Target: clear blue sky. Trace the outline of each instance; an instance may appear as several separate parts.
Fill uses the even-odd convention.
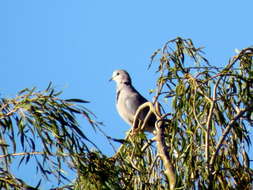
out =
[[[113,70],[121,68],[128,70],[132,76],[135,87],[149,100],[153,97],[147,93],[149,89],[153,88],[155,76],[153,71],[146,71],[151,55],[156,49],[161,47],[165,42],[178,36],[192,39],[197,46],[205,46],[205,52],[211,63],[215,65],[224,65],[230,56],[234,55],[234,48],[240,49],[253,44],[253,35],[252,16],[253,0],[234,1],[236,0],[212,1],[194,0],[190,1],[162,0],[153,1],[149,0],[130,0],[124,1],[110,0],[106,1],[64,0],[1,0],[0,5],[0,64],[1,68],[0,72],[1,78],[0,90],[1,96],[12,97],[20,90],[27,87],[37,87],[43,90],[51,80],[56,88],[64,91],[62,98],[79,98],[91,101],[87,106],[97,115],[98,119],[105,124],[104,131],[109,135],[116,138],[124,138],[125,132],[129,127],[118,115],[114,106],[115,98],[115,84],[107,82]],[[89,137],[95,141],[105,154],[112,154],[112,150],[103,137],[95,134],[85,122],[82,127]],[[32,183],[31,179],[27,181]]]

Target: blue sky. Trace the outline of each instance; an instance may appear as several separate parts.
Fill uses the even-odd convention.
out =
[[[151,55],[156,49],[161,47],[165,42],[178,36],[192,39],[196,46],[205,46],[206,56],[213,65],[225,65],[230,57],[235,54],[234,49],[239,49],[253,45],[253,37],[252,14],[253,0],[232,1],[217,1],[219,0],[207,1],[196,0],[190,1],[180,1],[159,0],[155,1],[145,0],[136,1],[132,0],[125,1],[107,0],[109,1],[61,0],[1,0],[0,5],[0,64],[1,68],[0,73],[2,80],[0,87],[1,96],[12,97],[20,90],[27,87],[37,87],[43,90],[51,80],[56,88],[64,91],[62,98],[79,98],[92,101],[86,106],[97,115],[98,120],[105,124],[104,131],[109,135],[116,138],[124,138],[126,132],[129,127],[118,115],[114,106],[115,98],[115,84],[108,82],[113,70],[122,68],[128,70],[132,77],[135,86],[148,100],[153,98],[148,92],[155,84],[155,76],[153,70],[147,70]],[[108,156],[113,152],[102,136],[96,135],[85,122],[82,127],[89,137],[94,140]]]

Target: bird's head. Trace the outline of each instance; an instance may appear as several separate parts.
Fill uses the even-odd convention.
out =
[[[110,81],[114,80],[118,86],[119,83],[120,84],[131,84],[131,80],[130,76],[127,71],[123,70],[115,70],[113,73],[111,78]]]

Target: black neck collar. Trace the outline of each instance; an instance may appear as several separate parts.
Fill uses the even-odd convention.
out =
[[[129,82],[123,82],[123,84],[128,85],[132,84]]]

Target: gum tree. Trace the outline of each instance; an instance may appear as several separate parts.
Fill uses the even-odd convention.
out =
[[[99,127],[100,123],[95,121],[95,116],[84,106],[88,101],[77,99],[62,100],[51,85],[44,91],[38,91],[34,89],[26,89],[22,91],[14,98],[1,98],[0,107],[0,135],[1,144],[0,187],[8,189],[40,189],[41,177],[48,181],[53,176],[57,180],[59,185],[58,189],[178,189],[252,189],[253,171],[251,166],[252,158],[249,153],[251,145],[253,98],[253,71],[252,67],[253,47],[242,49],[222,67],[210,64],[204,56],[201,48],[196,48],[190,39],[177,38],[167,42],[151,56],[151,63],[149,67],[155,68],[157,73],[156,88],[152,90],[154,96],[153,101],[142,105],[137,112],[133,129],[125,139],[118,139],[105,135],[109,142],[121,143],[120,149],[115,150],[115,155],[111,157],[104,155],[96,146],[96,142],[91,142],[82,131],[78,122],[78,115],[87,120],[90,126],[104,134]],[[36,187],[29,186],[23,180],[16,177],[10,168],[16,159],[21,166],[33,162],[32,166],[36,168],[38,173],[38,183]],[[145,119],[148,120],[153,114],[157,119],[155,126],[157,134],[150,138],[140,130],[146,121],[139,122],[138,114],[141,109],[150,109]],[[63,170],[67,168],[76,172],[76,178],[73,182],[68,180]]]

